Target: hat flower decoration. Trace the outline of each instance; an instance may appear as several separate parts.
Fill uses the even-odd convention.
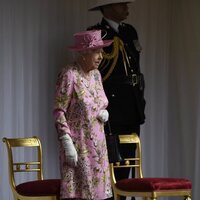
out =
[[[101,30],[90,30],[88,31],[84,31],[76,33],[72,36],[74,36],[74,45],[69,47],[70,50],[73,51],[81,51],[93,49],[99,49],[110,45],[113,41],[114,40],[103,40],[103,37],[105,37],[105,34],[102,38],[101,34],[102,34]]]

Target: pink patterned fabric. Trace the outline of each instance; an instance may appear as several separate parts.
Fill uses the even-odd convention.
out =
[[[61,198],[77,198],[99,200],[108,198],[112,196],[109,168],[106,143],[104,131],[104,124],[97,119],[98,114],[101,109],[106,109],[108,102],[103,89],[101,77],[99,71],[97,70],[90,71],[92,79],[88,80],[81,74],[81,70],[74,65],[65,67],[59,76],[56,86],[56,94],[54,112],[55,121],[59,137],[67,133],[71,136],[73,141],[75,144],[78,154],[78,166],[74,168],[69,167],[66,163],[66,159],[64,155],[64,150],[61,143],[60,146],[60,160],[62,181],[61,184]]]

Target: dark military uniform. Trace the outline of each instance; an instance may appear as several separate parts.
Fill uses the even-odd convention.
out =
[[[136,31],[134,27],[128,24],[124,23],[121,24],[119,33],[114,30],[104,18],[103,18],[101,22],[94,26],[87,28],[90,29],[101,29],[102,33],[103,39],[112,39],[116,36],[120,38],[123,42],[128,61],[126,68],[124,65],[124,58],[121,52],[120,53],[116,64],[112,72],[104,82],[104,88],[109,101],[108,111],[109,113],[109,121],[112,133],[113,134],[129,134],[135,131],[139,136],[140,130],[140,125],[144,123],[145,119],[144,110],[145,106],[144,93],[144,81],[143,76],[140,71],[139,59],[140,55],[140,51],[138,47],[138,36]],[[103,78],[106,76],[112,63],[112,59],[107,67],[101,65],[100,70]],[[130,154],[131,150],[130,151],[131,146],[124,146],[120,145],[120,151],[123,157],[124,154]],[[112,52],[114,46],[112,45],[103,49],[108,53]],[[110,131],[107,126],[106,131],[107,135]],[[121,175],[119,173],[119,180]]]
[[[118,34],[108,23],[105,19],[102,19],[101,23],[91,27],[88,29],[101,29],[103,36],[106,32],[106,36],[102,39],[112,39],[116,36],[120,38],[123,41],[125,50],[127,54],[128,60],[130,65],[126,67],[128,75],[126,74],[122,56],[120,53],[119,55],[117,63],[113,71],[109,77],[104,81],[104,88],[107,96],[109,100],[109,104],[108,109],[110,114],[109,119],[112,133],[129,133],[135,130],[135,127],[139,126],[144,123],[145,118],[144,111],[145,104],[144,95],[144,81],[143,76],[140,71],[139,61],[140,53],[137,49],[137,44],[138,38],[137,33],[133,26],[128,24],[122,23],[121,28]],[[109,69],[109,66],[102,70],[100,68],[103,78]],[[111,52],[113,47],[111,46],[103,49],[107,52]]]

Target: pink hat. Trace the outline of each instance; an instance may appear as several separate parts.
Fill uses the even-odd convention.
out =
[[[110,45],[113,41],[114,40],[102,40],[103,37],[101,37],[101,30],[88,30],[90,31],[85,31],[76,33],[72,36],[74,36],[74,40],[75,44],[74,46],[70,46],[69,49],[73,51],[82,51],[92,49],[97,49],[105,47]]]

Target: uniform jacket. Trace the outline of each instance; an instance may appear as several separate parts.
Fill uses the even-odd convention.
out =
[[[142,124],[145,120],[144,107],[145,109],[144,88],[144,81],[143,76],[140,71],[140,65],[139,61],[141,48],[138,40],[138,36],[135,28],[131,25],[124,23],[121,24],[121,28],[119,33],[114,30],[104,18],[103,18],[101,22],[87,29],[101,29],[104,37],[103,39],[112,39],[116,36],[120,38],[123,42],[127,57],[130,64],[127,68],[128,76],[126,75],[123,60],[122,54],[119,55],[116,65],[113,71],[109,77],[104,82],[104,88],[109,101],[109,105],[108,108],[110,116],[109,119],[112,131],[113,132],[118,132],[121,128],[119,127],[127,127],[127,129],[131,131],[135,126]],[[138,83],[134,86],[131,84],[129,84],[130,77],[133,75],[137,75]],[[109,70],[109,64],[104,70],[100,70],[103,78],[107,72],[106,70]],[[112,51],[113,46],[112,45],[103,49],[108,53]]]

